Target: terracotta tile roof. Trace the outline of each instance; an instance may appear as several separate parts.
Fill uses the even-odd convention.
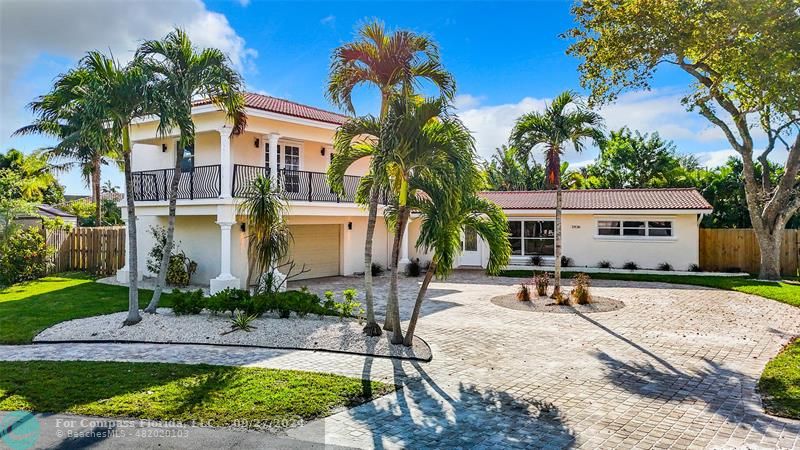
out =
[[[710,205],[695,188],[671,188],[667,189],[604,189],[582,190],[563,190],[563,210],[619,210],[632,209],[637,210],[660,209],[683,209],[687,210],[706,209],[713,209]],[[550,191],[488,191],[480,193],[483,197],[492,201],[504,209],[555,209],[555,191]]]
[[[284,99],[253,93],[245,93],[245,105],[251,108],[301,118],[313,120],[339,125],[343,124],[347,120],[347,116],[337,113],[310,106],[304,105]],[[206,105],[211,103],[208,99],[204,99],[193,102],[194,106]]]

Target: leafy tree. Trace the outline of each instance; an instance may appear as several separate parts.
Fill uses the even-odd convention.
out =
[[[455,93],[455,80],[441,65],[438,47],[430,38],[405,30],[398,30],[387,34],[383,22],[371,21],[358,30],[356,39],[337,48],[334,52],[329,73],[327,96],[335,105],[345,108],[350,114],[356,114],[352,101],[352,92],[358,85],[369,84],[378,88],[381,96],[380,121],[385,116],[391,98],[397,94],[410,95],[423,79],[433,83],[445,98],[452,99]],[[382,331],[375,321],[372,276],[372,252],[374,233],[381,187],[378,183],[371,183],[372,188],[365,203],[369,206],[364,255],[364,273],[367,321],[364,331],[368,336],[378,336]],[[329,182],[335,191],[343,193],[343,178],[348,167],[357,160],[367,156],[371,156],[370,173],[378,176],[385,169],[378,164],[378,155],[364,152],[380,148],[373,145],[360,146],[347,152],[355,135],[346,135],[336,138],[334,158],[328,171]],[[365,182],[370,183],[371,177],[366,177]]]
[[[57,181],[53,173],[53,166],[49,164],[48,159],[41,151],[30,154],[25,154],[16,149],[10,149],[4,154],[0,152],[0,169],[7,169],[19,175],[18,179],[15,185],[15,189],[19,198],[32,202],[52,204],[57,204],[59,199],[63,199],[63,188]]]
[[[696,158],[677,155],[674,143],[662,139],[657,133],[649,134],[642,134],[638,131],[632,132],[625,127],[617,131],[613,131],[601,147],[597,160],[587,168],[587,173],[599,179],[601,188],[644,188],[687,187],[692,186],[691,172],[700,169]]]
[[[519,151],[514,147],[503,145],[495,151],[485,169],[485,175],[488,189],[502,191],[513,191],[542,189],[544,184],[544,167],[532,158],[522,158]]]
[[[603,121],[600,115],[588,109],[579,98],[569,91],[565,91],[558,96],[545,108],[544,112],[533,112],[525,114],[518,118],[511,135],[511,141],[526,157],[535,148],[541,148],[544,152],[546,164],[546,178],[548,186],[556,188],[555,235],[554,289],[553,298],[561,302],[560,282],[561,266],[561,217],[562,213],[561,156],[570,144],[578,152],[583,150],[586,139],[599,144],[605,139],[602,131]]]
[[[165,248],[153,295],[145,311],[151,313],[156,312],[168,271],[174,238],[176,206],[184,148],[194,144],[195,131],[192,116],[192,101],[197,98],[209,99],[212,103],[225,113],[227,121],[231,123],[233,133],[243,132],[246,122],[242,82],[240,75],[231,67],[228,57],[218,49],[208,48],[198,52],[185,32],[177,28],[161,40],[146,41],[137,50],[135,63],[141,66],[151,80],[148,92],[151,104],[159,118],[158,132],[162,137],[169,135],[174,127],[180,131],[179,143],[176,149],[175,165],[169,191],[168,221]]]
[[[796,0],[731,0],[716,2],[697,0],[658,1],[634,0],[623,2],[612,0],[585,0],[572,7],[577,26],[565,34],[574,40],[567,53],[582,58],[580,68],[582,85],[591,90],[591,100],[596,103],[611,102],[622,90],[647,89],[658,67],[667,65],[683,72],[693,80],[690,91],[683,100],[690,110],[695,110],[723,132],[731,146],[742,157],[744,188],[751,222],[759,242],[761,261],[759,277],[765,279],[780,279],[780,249],[784,226],[800,207],[800,193],[796,188],[800,162],[800,60],[800,24]],[[775,184],[767,157],[777,148],[785,149],[787,156],[783,174]],[[764,133],[763,145],[757,149],[754,129]],[[761,177],[757,175],[756,162],[762,163]]]

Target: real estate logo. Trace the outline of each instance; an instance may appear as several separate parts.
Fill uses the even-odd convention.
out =
[[[36,443],[40,436],[40,424],[34,415],[29,412],[23,411],[14,411],[7,414],[0,419],[0,437],[5,444],[13,450],[26,450],[32,447]]]

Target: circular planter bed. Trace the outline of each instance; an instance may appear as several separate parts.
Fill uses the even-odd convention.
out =
[[[508,294],[494,297],[490,301],[495,305],[506,308],[523,311],[550,313],[587,313],[608,312],[620,309],[625,306],[622,301],[605,297],[593,296],[591,304],[585,305],[574,304],[572,305],[556,305],[553,300],[548,297],[538,297],[534,296],[531,301],[518,301],[515,294]]]
[[[231,332],[231,321],[228,315],[201,314],[176,316],[170,308],[159,308],[157,315],[144,314],[141,322],[133,326],[120,326],[128,312],[123,312],[67,321],[48,328],[34,338],[34,343],[71,342],[106,342],[203,344],[325,351],[427,361],[432,359],[430,347],[421,339],[415,336],[413,348],[389,343],[390,333],[384,332],[380,337],[368,337],[362,333],[363,325],[355,320],[313,316],[282,318],[265,314],[251,323],[254,329],[248,332],[239,330]]]

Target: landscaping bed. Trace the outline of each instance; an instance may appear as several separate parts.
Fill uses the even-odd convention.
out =
[[[428,361],[431,359],[431,350],[423,340],[415,337],[413,348],[389,343],[389,332],[377,337],[366,337],[362,331],[363,326],[359,321],[311,314],[301,318],[294,315],[286,319],[269,313],[254,319],[249,323],[254,328],[250,331],[239,330],[231,332],[231,318],[227,315],[204,312],[190,315],[175,315],[171,309],[161,307],[156,315],[145,315],[143,321],[134,326],[122,327],[121,324],[127,313],[123,312],[73,320],[57,324],[45,330],[34,338],[35,343],[72,341],[87,342],[138,342],[228,345],[328,351]]]
[[[519,301],[516,294],[508,294],[491,298],[491,302],[498,306],[515,310],[534,312],[553,313],[587,313],[608,312],[618,310],[625,306],[622,301],[604,297],[592,296],[592,303],[586,304],[577,304],[563,305],[555,304],[553,300],[548,297],[544,297],[532,296],[529,301]]]
[[[151,363],[26,361],[22,362],[0,362],[0,411],[27,410],[36,412],[65,413],[105,417],[123,417],[189,423],[193,422],[216,426],[232,426],[273,431],[332,414],[341,408],[360,404],[393,391],[395,386],[375,381],[367,381],[336,375],[288,370],[200,365]]]
[[[786,346],[781,353],[774,358],[766,365],[758,384],[758,389],[762,396],[764,408],[769,414],[796,419],[800,419],[800,339],[796,339]]]

